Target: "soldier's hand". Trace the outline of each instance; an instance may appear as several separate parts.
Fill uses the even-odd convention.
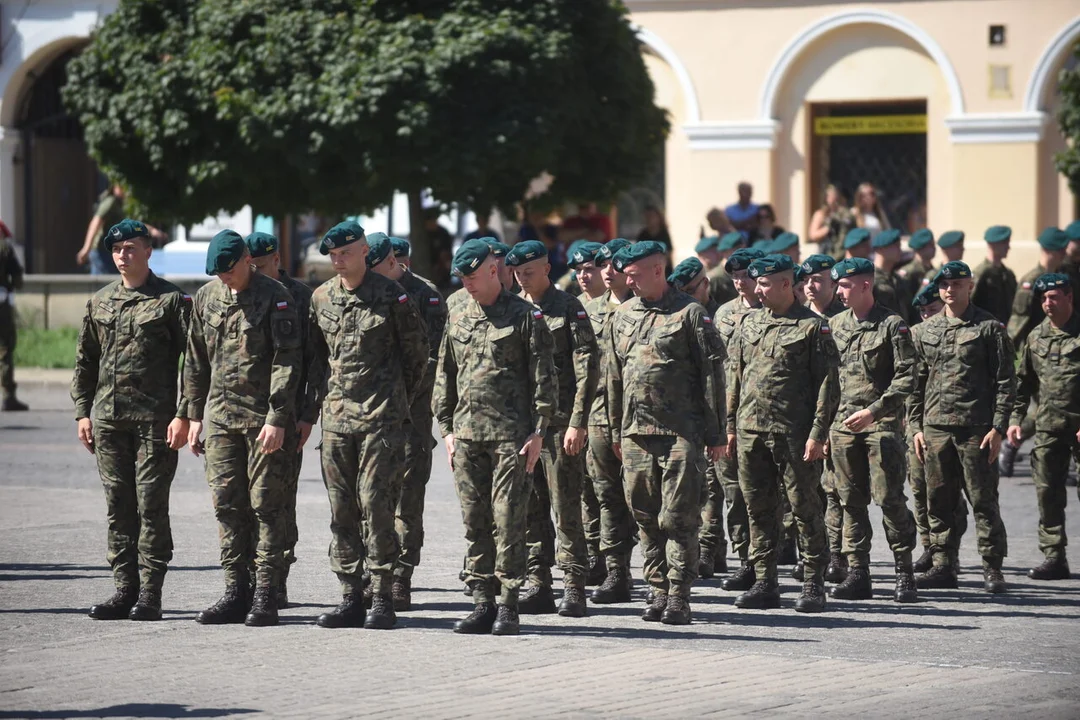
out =
[[[1076,435],[1077,441],[1080,442],[1080,431],[1078,431]],[[1080,491],[1077,492],[1080,493]]]
[[[188,442],[189,423],[186,418],[174,418],[167,427],[167,434],[166,441],[169,448],[175,451],[184,447]]]
[[[716,463],[723,455],[725,446],[719,445],[715,446],[708,446],[706,449],[706,455],[710,463]]]
[[[312,423],[304,421],[297,421],[297,429],[299,437],[297,452],[300,453],[303,449],[311,434],[313,427]]]
[[[874,418],[872,412],[868,409],[864,409],[854,413],[843,421],[845,428],[850,431],[856,433],[862,432],[874,422]]]
[[[814,462],[824,458],[824,443],[822,443],[812,439],[808,439],[805,446],[804,457],[804,461],[809,462]]]
[[[455,451],[455,438],[453,434],[449,434],[444,438],[448,459],[451,469],[453,469],[453,458]]]
[[[996,462],[999,454],[1002,441],[1002,435],[996,428],[992,428],[984,437],[980,445],[980,449],[988,448],[989,452],[989,462],[992,464]]]
[[[733,433],[728,433],[727,438],[727,443],[723,450],[723,457],[728,460],[734,459],[736,454],[736,435]]]
[[[587,432],[585,428],[577,428],[571,427],[566,432],[563,445],[566,453],[571,456],[576,456],[584,447],[587,436]]]
[[[263,454],[270,454],[279,450],[283,444],[285,434],[284,429],[267,424],[265,424],[257,437],[257,443],[261,444],[261,450]]]
[[[94,454],[93,428],[91,418],[82,418],[77,421],[77,434],[80,441],[91,454]]]
[[[202,421],[190,420],[188,428],[188,443],[193,454],[197,457],[203,454],[203,445],[200,438],[202,427]]]
[[[1007,430],[1007,437],[1011,444],[1016,447],[1019,448],[1022,443],[1022,428],[1018,425],[1012,425]],[[1080,432],[1078,432],[1078,439],[1080,439]]]
[[[621,442],[612,442],[612,450],[615,455],[621,463],[623,459],[623,456],[621,446]]]
[[[923,432],[917,432],[913,438],[916,455],[920,462],[925,462],[925,440]]]
[[[529,437],[518,453],[525,457],[526,469],[527,473],[532,473],[540,455],[543,439],[540,435],[533,433]]]

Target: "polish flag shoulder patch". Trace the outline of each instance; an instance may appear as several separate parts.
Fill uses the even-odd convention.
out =
[[[535,310],[531,313],[535,319],[540,319],[543,317],[543,313],[539,310]]]
[[[827,324],[822,324],[820,327],[821,334],[826,335],[831,335],[831,329]]]
[[[1029,291],[1032,287],[1032,283],[1028,281],[1026,281],[1022,283],[1023,290],[1024,289]]]
[[[582,320],[587,319],[587,313],[583,310],[579,310],[576,312],[577,318]]]
[[[440,299],[437,297],[430,297],[428,301],[428,304],[433,306],[441,304],[440,303]]]
[[[706,324],[710,325],[714,324],[712,318],[706,315],[707,316],[703,316],[703,320]]]
[[[182,300],[186,302],[192,302],[192,297],[188,294],[182,294]]]
[[[902,334],[907,334],[909,333],[909,329],[907,325],[901,324],[898,328],[899,332]]]
[[[998,321],[998,324],[1001,329],[1006,329],[1006,324],[1000,321]]]
[[[284,310],[288,308],[288,302],[286,301],[281,301],[276,303],[276,308],[279,310]]]
[[[406,294],[402,294],[397,298],[397,302],[400,304],[405,304],[408,300],[408,295]]]

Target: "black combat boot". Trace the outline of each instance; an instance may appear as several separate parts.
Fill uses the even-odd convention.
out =
[[[518,635],[520,631],[520,623],[518,610],[504,605],[498,605],[496,618],[491,628],[491,634],[500,636],[511,635]]]
[[[950,567],[938,566],[935,565],[926,572],[917,576],[916,581],[917,588],[922,589],[956,589],[958,586],[958,579],[956,571]]]
[[[337,608],[327,613],[322,614],[317,618],[316,623],[320,627],[337,629],[338,628],[358,628],[364,625],[365,615],[361,593],[347,593]]]
[[[276,603],[278,609],[286,609],[290,606],[288,594],[287,582],[283,580],[276,588]]]
[[[798,612],[809,613],[818,613],[824,610],[826,603],[826,596],[822,582],[812,579],[804,581],[802,592],[795,602],[795,609]]]
[[[927,573],[933,566],[933,554],[928,546],[924,546],[922,554],[918,559],[913,562],[912,569],[914,573]]]
[[[855,567],[850,569],[845,580],[839,584],[833,587],[830,594],[836,599],[847,600],[865,600],[872,599],[872,582],[870,573],[866,568]]]
[[[647,622],[660,622],[667,607],[669,594],[662,592],[654,591],[653,596],[642,615],[642,619]]]
[[[721,588],[728,591],[746,591],[752,588],[755,582],[755,574],[751,565],[746,560],[742,560],[739,568],[728,577],[721,581]]]
[[[797,546],[795,541],[786,539],[782,541],[777,554],[777,565],[793,565],[797,564],[799,557]]]
[[[380,594],[373,597],[373,601],[362,626],[366,629],[392,629],[396,623],[396,615],[394,609],[393,600],[391,595],[384,595]]]
[[[366,583],[362,581],[362,597],[363,607],[367,609],[371,608],[374,595],[373,585],[370,579],[370,573],[365,573],[365,577],[369,578]]]
[[[1061,556],[1057,558],[1047,558],[1039,565],[1029,570],[1028,575],[1031,579],[1048,581],[1055,580],[1065,580],[1070,579],[1071,575],[1069,566],[1065,556]]]
[[[586,577],[586,586],[598,586],[603,583],[606,578],[607,572],[603,556],[599,555],[594,555],[589,557],[588,566],[588,571]]]
[[[214,605],[198,614],[195,621],[201,624],[243,624],[251,604],[247,586],[230,585],[226,587],[225,593]]]
[[[801,582],[805,577],[805,561],[800,558],[797,564],[793,568],[791,572],[791,577]]]
[[[734,606],[745,609],[774,609],[780,607],[780,594],[777,582],[773,580],[758,580],[745,592],[737,597],[734,602]]]
[[[1002,594],[1007,592],[1008,588],[1000,568],[986,567],[984,570],[984,589],[987,593],[994,594]]]
[[[591,599],[594,604],[610,604],[632,602],[632,581],[628,568],[615,567],[609,570],[607,576],[602,584],[592,592]]]
[[[411,579],[406,577],[400,577],[394,576],[392,586],[392,592],[393,608],[395,612],[407,612],[411,610]]]
[[[714,574],[725,574],[728,572],[727,555],[727,547],[726,543],[719,547],[713,557],[714,559]]]
[[[558,610],[558,615],[565,617],[579,618],[587,616],[587,610],[584,589],[571,587],[565,589],[562,600]]]
[[[276,602],[277,588],[270,586],[260,586],[254,591],[251,607],[244,621],[245,625],[251,627],[262,627],[278,625],[279,619]]]
[[[0,409],[5,412],[17,412],[28,411],[28,406],[17,399],[14,388],[12,388],[10,392],[5,394]]]
[[[661,622],[670,625],[687,625],[691,623],[691,610],[690,605],[687,599],[680,596],[669,595],[666,606],[661,617]]]
[[[896,580],[894,596],[894,600],[899,603],[913,603],[918,601],[917,585],[911,569],[898,566],[896,572]]]
[[[116,589],[113,595],[107,600],[91,607],[88,617],[99,620],[114,620],[127,619],[131,610],[137,602],[140,589],[136,586],[124,586]]]
[[[137,602],[131,609],[128,616],[130,620],[141,621],[154,621],[162,619],[161,602],[161,591],[147,588],[142,588],[139,593]]]
[[[473,612],[463,619],[454,624],[454,632],[460,634],[490,634],[497,615],[496,605],[492,602],[477,603]]]
[[[1013,477],[1015,468],[1015,464],[1019,448],[1006,438],[1001,444],[1000,453],[998,461],[999,472],[1002,477]]]
[[[712,551],[706,552],[702,550],[699,563],[699,577],[702,579],[710,579],[714,577],[715,571],[715,562]]]
[[[527,615],[554,614],[557,610],[551,587],[538,585],[534,585],[529,588],[521,595],[516,612]]]
[[[842,583],[848,577],[848,562],[846,556],[838,552],[831,552],[829,562],[824,572],[824,578],[827,582],[834,583]]]

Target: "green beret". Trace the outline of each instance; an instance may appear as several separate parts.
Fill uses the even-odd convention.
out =
[[[568,254],[568,263],[569,267],[576,269],[578,266],[587,262],[594,262],[598,253],[604,246],[602,243],[592,242],[582,242],[573,252]]]
[[[510,246],[492,237],[479,238],[490,246],[492,255],[497,258],[505,258],[510,251]]]
[[[367,240],[369,247],[369,252],[366,259],[367,267],[371,268],[376,266],[388,257],[393,251],[392,243],[389,237],[385,233],[377,232],[367,236]]]
[[[719,243],[718,248],[721,251],[733,250],[743,245],[744,239],[741,233],[736,231],[728,233],[722,236]]]
[[[799,244],[799,237],[795,233],[789,232],[782,232],[773,242],[770,249],[770,253],[783,253],[787,250]]]
[[[408,240],[397,237],[391,237],[390,239],[393,249],[395,257],[400,258],[408,258],[411,254],[411,246]]]
[[[244,239],[236,232],[232,230],[222,230],[216,234],[210,242],[207,253],[206,264],[206,275],[214,275],[232,270],[237,263],[248,250]]]
[[[1071,242],[1080,241],[1080,219],[1069,224],[1064,230],[1067,240]]]
[[[843,248],[846,250],[854,247],[870,239],[870,232],[864,228],[854,228],[846,233],[843,244]]]
[[[125,219],[120,222],[112,226],[103,239],[105,249],[111,251],[112,245],[117,242],[121,242],[137,238],[150,238],[149,228],[143,222],[130,219]]]
[[[598,251],[594,260],[594,266],[601,268],[614,258],[615,254],[625,247],[631,245],[629,240],[622,238],[615,238],[604,244],[602,248]]]
[[[272,234],[261,232],[254,232],[245,237],[245,242],[251,257],[256,258],[268,256],[278,251],[279,245],[278,239]]]
[[[848,258],[836,263],[831,270],[831,276],[833,280],[838,280],[845,277],[852,277],[862,275],[873,275],[875,271],[874,264],[869,260],[865,258]]]
[[[908,244],[910,249],[914,250],[918,250],[933,242],[934,238],[933,232],[928,228],[923,228],[918,230],[910,236]]]
[[[1065,249],[1068,243],[1065,232],[1055,227],[1047,227],[1042,231],[1038,237],[1038,243],[1044,250],[1051,251],[1059,251]]]
[[[832,256],[821,254],[812,254],[802,264],[803,271],[808,275],[816,274],[831,269],[836,263]]]
[[[752,249],[759,250],[765,254],[770,254],[773,241],[770,239],[763,239],[765,238],[754,241],[751,245]]]
[[[718,250],[720,243],[720,238],[716,236],[708,236],[699,240],[694,249],[694,253],[700,253],[715,249]]]
[[[808,275],[805,271],[802,265],[794,265],[793,270],[793,283],[798,284],[804,281],[808,278]]]
[[[704,265],[696,258],[691,257],[684,260],[679,263],[668,277],[667,282],[675,288],[680,290],[687,286],[704,271]]]
[[[930,282],[919,290],[912,302],[913,307],[924,307],[941,300],[939,293],[938,287],[936,283]]]
[[[994,244],[1007,241],[1011,238],[1011,228],[1007,226],[997,225],[989,227],[985,232],[983,237],[988,244]]]
[[[546,259],[548,254],[546,246],[541,242],[537,240],[528,240],[516,244],[509,252],[506,256],[506,265],[516,267],[535,260]]]
[[[346,246],[365,238],[364,230],[356,221],[348,220],[339,223],[326,232],[320,244],[320,253],[327,256],[330,250]]]
[[[965,237],[965,235],[963,231],[954,230],[943,233],[939,238],[937,243],[939,247],[948,248],[963,242]]]
[[[971,278],[971,271],[968,265],[961,261],[951,261],[946,263],[938,272],[932,282],[939,283],[943,280],[947,280],[963,278]]]
[[[749,275],[755,279],[761,277],[775,274],[794,269],[794,264],[790,256],[783,254],[770,254],[751,262],[749,269]]]
[[[892,228],[883,230],[874,237],[871,244],[872,248],[876,249],[889,246],[899,241],[901,236],[900,230]]]
[[[582,239],[572,241],[566,251],[566,256],[568,263],[573,256],[587,241]]]
[[[628,245],[616,252],[612,259],[614,268],[620,272],[624,272],[626,267],[651,256],[665,254],[666,250],[664,244],[654,241],[639,241],[639,242]]]
[[[1034,284],[1034,288],[1037,293],[1042,293],[1054,289],[1071,290],[1071,282],[1068,275],[1061,273],[1045,273],[1038,277]]]
[[[477,270],[486,259],[493,254],[491,246],[483,239],[474,238],[463,243],[453,257],[452,262],[452,274],[461,277],[470,275]]]
[[[726,260],[724,267],[725,271],[730,275],[738,271],[748,270],[752,262],[765,256],[761,250],[752,248],[739,248]]]

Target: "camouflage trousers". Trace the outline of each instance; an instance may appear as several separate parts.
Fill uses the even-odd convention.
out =
[[[511,441],[476,441],[457,438],[452,468],[466,533],[466,580],[473,588],[476,603],[496,601],[509,607],[517,607],[519,592],[525,578],[527,557],[526,524],[532,480],[525,470],[525,459],[519,453],[522,443]]]
[[[726,557],[727,551],[727,543],[724,530],[724,518],[723,511],[725,500],[725,492],[714,463],[707,463],[706,474],[704,486],[705,490],[702,511],[702,523],[699,535],[700,552],[702,556],[710,556],[715,558]]]
[[[750,521],[750,561],[755,567],[756,578],[760,579],[776,579],[777,547],[779,536],[781,486],[791,505],[805,564],[805,578],[821,580],[826,562],[827,546],[821,497],[820,465],[803,461],[805,441],[784,434],[738,430],[736,450],[739,464],[739,478]]]
[[[638,529],[627,502],[627,496],[623,480],[623,465],[612,449],[612,435],[608,426],[589,426],[589,434],[587,464],[592,485],[600,507],[600,538],[599,549],[605,560],[605,564],[608,569],[629,567],[631,553],[637,541]]]
[[[924,435],[926,446],[925,469],[931,549],[935,565],[951,566],[956,563],[960,539],[954,525],[961,494],[966,493],[975,517],[978,548],[985,567],[999,568],[1007,553],[1007,534],[999,512],[997,463],[989,458],[988,449],[979,448],[983,438],[989,430],[989,426],[967,427],[924,426]]]
[[[738,457],[729,460],[722,458],[716,465],[718,475],[723,488],[724,496],[728,506],[727,513],[727,528],[732,550],[743,562],[748,558],[750,542],[749,520],[745,501],[739,482]]]
[[[346,434],[323,430],[321,449],[322,472],[330,503],[332,537],[328,552],[331,568],[340,581],[343,595],[361,590],[364,564],[371,573],[373,592],[377,595],[390,595],[393,569],[399,554],[398,536],[395,530],[394,513],[402,482],[403,461],[401,428],[385,427],[362,433]]]
[[[1080,464],[1080,447],[1074,430],[1062,432],[1037,431],[1031,460],[1033,480],[1036,490],[1039,514],[1038,536],[1040,549],[1048,559],[1064,559],[1067,540],[1065,528],[1065,510],[1067,502],[1066,482],[1071,458],[1075,458]]]
[[[589,557],[602,557],[600,550],[601,527],[600,508],[600,503],[591,478],[591,472],[587,472],[585,480],[582,485],[582,500],[581,504],[582,520],[586,546]],[[586,454],[586,467],[589,468],[589,458]],[[584,452],[588,453],[588,447]]]
[[[16,346],[17,334],[15,311],[13,305],[5,301],[0,303],[0,387],[3,391],[4,398],[15,393],[14,371],[14,355]]]
[[[829,553],[842,553],[842,546],[843,528],[845,520],[845,515],[839,492],[837,491],[836,468],[832,456],[825,458],[823,471],[821,477],[821,485],[823,492],[825,510],[824,519]]]
[[[291,430],[287,434],[280,453],[281,461],[287,463],[290,467],[285,477],[283,517],[285,534],[284,563],[281,579],[283,581],[287,579],[291,565],[296,562],[295,550],[298,540],[298,529],[296,519],[296,504],[299,476],[302,464],[302,451],[299,447],[299,435]],[[259,526],[252,515],[249,523],[252,547],[256,547],[258,543]],[[254,557],[252,554],[249,564],[250,576],[255,577]]]
[[[566,429],[549,429],[544,439],[539,461],[534,469],[531,495],[528,508],[526,538],[528,549],[527,576],[531,585],[547,587],[552,585],[551,567],[554,560],[563,572],[565,586],[584,589],[588,562],[588,558],[581,516],[582,489],[585,479],[585,458],[584,451],[575,456],[568,455],[562,447]],[[554,532],[555,540],[554,547],[544,540],[552,536],[551,512],[555,515]]]
[[[915,452],[913,438],[909,437],[907,441],[907,455],[908,481],[912,494],[914,511],[913,515],[917,533],[922,547],[928,549],[930,545],[926,481],[924,465]],[[962,494],[958,499],[952,527],[957,536],[956,543],[958,549],[961,539],[967,529],[968,506]]]
[[[209,424],[205,445],[206,472],[219,529],[220,555],[227,585],[244,587],[250,582],[250,566],[254,563],[257,586],[276,586],[285,570],[284,553],[286,544],[285,495],[292,464],[283,458],[283,451],[265,455],[256,441],[260,428],[227,429]]]
[[[637,435],[623,437],[622,450],[627,500],[639,528],[643,559],[643,577],[655,591],[688,598],[693,582],[697,578],[700,559],[700,549],[698,541],[705,470],[704,448],[699,444],[678,436],[651,436]]]
[[[170,490],[177,466],[178,453],[170,449],[166,442],[167,423],[95,420],[93,424],[95,458],[105,494],[107,513],[107,557],[117,587],[142,587],[154,590],[161,589],[173,551],[169,510]]]
[[[436,444],[431,432],[432,415],[424,415],[405,425],[404,470],[400,494],[396,504],[396,530],[400,547],[400,554],[393,571],[395,577],[411,578],[415,567],[419,565],[424,541],[423,517],[427,485],[431,475],[433,450]]]
[[[882,509],[885,535],[897,564],[910,569],[912,551],[917,543],[913,515],[908,508],[904,488],[906,474],[904,445],[896,431],[879,431],[857,434],[833,430],[830,434],[831,456],[835,469],[835,484],[843,507],[843,552],[847,555],[850,566],[869,569],[871,543],[873,532],[868,510],[871,500]]]

